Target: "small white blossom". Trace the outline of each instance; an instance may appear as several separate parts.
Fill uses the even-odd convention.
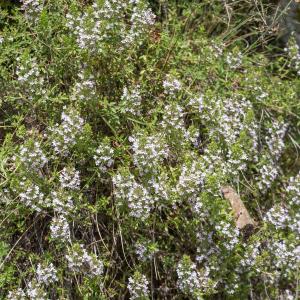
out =
[[[154,200],[153,198],[145,187],[139,183],[135,181],[134,177],[131,175],[126,175],[116,174],[113,179],[113,183],[115,187],[115,196],[118,201],[118,205],[121,205],[123,203],[127,205],[129,209],[129,215],[139,219],[144,220],[149,217],[152,208],[154,204]]]
[[[52,139],[52,145],[56,153],[60,154],[65,155],[69,153],[69,149],[76,144],[77,139],[83,130],[83,126],[84,122],[82,118],[80,117],[79,113],[72,109],[67,113],[65,108],[61,116],[61,125],[57,124],[51,129],[53,138]]]
[[[101,172],[106,172],[109,168],[113,166],[114,162],[114,150],[110,145],[109,141],[104,139],[103,141],[98,147],[95,152],[94,158],[96,166],[100,169]]]
[[[27,169],[36,171],[44,167],[44,165],[49,161],[42,150],[39,142],[34,142],[34,143],[26,145],[21,146],[19,151],[18,158],[20,161]]]
[[[43,8],[43,1],[41,0],[21,0],[22,3],[21,10],[25,11],[25,15],[28,20],[35,22],[37,21],[40,14]]]
[[[31,184],[27,187],[25,182],[20,182],[20,187],[25,190],[19,194],[20,200],[23,204],[32,209],[38,212],[41,212],[43,207],[45,204],[45,199],[44,195],[40,190],[39,186],[35,185],[36,184]]]
[[[137,116],[141,114],[141,110],[142,98],[140,92],[140,86],[138,85],[129,90],[127,87],[124,87],[123,92],[121,99],[121,104],[124,108],[124,112],[129,113],[130,113]]]
[[[169,151],[167,146],[164,141],[164,136],[160,134],[153,135],[149,136],[145,136],[141,134],[136,134],[138,135],[129,137],[129,141],[132,143],[133,157],[134,164],[137,166],[141,174],[148,173],[155,173],[157,168],[162,164],[163,160],[167,158]]]
[[[136,273],[134,276],[129,278],[127,287],[130,293],[130,299],[132,300],[144,298],[142,299],[148,299],[149,295],[149,287],[148,289],[149,283],[146,277],[146,276],[139,273]]]
[[[135,246],[135,252],[137,255],[139,260],[141,261],[145,261],[151,259],[155,253],[156,252],[159,250],[153,247],[154,246],[149,240],[147,241],[141,241],[136,243]]]
[[[297,73],[299,76],[300,74],[300,49],[295,38],[295,34],[293,32],[287,46],[284,50],[288,53],[288,54],[290,61],[289,67],[293,68]]]
[[[49,196],[46,200],[47,206],[51,207],[57,214],[63,215],[67,215],[74,211],[74,204],[71,196],[67,194],[62,191],[56,192],[58,191],[52,191]]]
[[[243,56],[241,52],[235,53],[230,53],[232,52],[228,53],[226,57],[226,61],[230,68],[234,70],[235,70],[241,67],[243,58]]]
[[[277,120],[273,120],[271,126],[268,131],[268,135],[266,137],[266,142],[268,146],[270,153],[275,160],[276,161],[279,159],[285,146],[284,142],[284,138],[287,128],[287,124],[286,124],[282,122],[278,122]]]
[[[178,133],[184,136],[186,132],[184,121],[184,115],[182,107],[176,104],[170,104],[165,106],[163,117],[163,120],[161,121],[161,125],[164,131],[169,134],[171,135],[173,133]]]
[[[95,255],[89,254],[82,244],[75,244],[66,256],[70,270],[74,271],[75,272],[83,273],[87,275],[92,277],[96,276],[100,276],[103,274],[104,268],[103,262]]]
[[[267,212],[264,218],[265,221],[274,225],[276,229],[284,228],[288,226],[288,225],[291,220],[289,213],[287,209],[281,206],[274,206]]]
[[[80,187],[80,182],[79,171],[75,171],[77,170],[74,168],[64,168],[61,172],[59,178],[60,183],[62,188],[67,189],[74,190],[78,190]]]
[[[20,288],[16,289],[18,290],[10,291],[8,294],[6,299],[9,300],[26,300],[26,295],[24,291]]]
[[[75,84],[73,93],[72,98],[75,102],[77,100],[84,101],[88,101],[94,99],[96,96],[96,84],[94,76],[91,74],[88,75],[86,70],[84,69],[80,71],[78,75],[79,79]]]
[[[32,282],[29,282],[27,287],[26,292],[27,295],[30,300],[47,300],[50,298],[48,298],[46,293],[44,290],[40,285],[40,284],[34,281],[30,281]]]
[[[20,56],[16,61],[20,62],[16,69],[16,73],[19,87],[21,88],[21,93],[25,92],[28,98],[28,99],[32,100],[34,96],[42,96],[47,92],[44,88],[44,75],[35,58],[28,58],[23,62]]]
[[[188,295],[195,295],[201,289],[202,285],[200,273],[197,270],[196,265],[186,258],[185,258],[179,262],[176,271],[177,271],[178,281],[178,286],[180,290],[184,293]]]
[[[36,272],[36,274],[38,282],[43,284],[48,285],[57,281],[58,281],[57,272],[53,264],[51,262],[50,264],[46,266],[42,266],[41,264],[38,264]]]
[[[58,217],[54,217],[51,222],[50,229],[52,238],[55,239],[65,242],[69,242],[70,240],[70,229],[69,224],[67,220],[63,215],[59,215]]]
[[[174,95],[181,90],[182,86],[181,82],[179,80],[175,79],[173,79],[169,76],[167,76],[167,78],[163,81],[163,85],[165,93],[169,95]]]
[[[278,168],[276,164],[271,160],[270,161],[266,163],[259,168],[259,176],[257,177],[258,183],[257,182],[258,187],[261,192],[265,192],[270,188],[272,184],[278,176],[279,174]]]

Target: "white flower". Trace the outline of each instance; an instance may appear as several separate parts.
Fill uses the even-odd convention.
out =
[[[19,87],[21,88],[21,94],[24,91],[29,99],[32,100],[34,96],[41,96],[45,94],[44,83],[44,77],[43,73],[36,60],[36,58],[29,58],[24,61],[21,60],[21,56],[16,60],[22,62],[22,63],[17,66],[16,73]]]
[[[283,123],[284,122],[279,122],[276,120],[272,120],[272,126],[270,127],[268,131],[268,135],[266,137],[266,142],[268,146],[270,153],[276,162],[279,159],[282,153],[285,146],[284,141],[284,137],[287,130],[287,124]]]
[[[124,107],[124,112],[127,112],[132,114],[133,115],[140,115],[141,113],[141,108],[142,98],[140,92],[140,86],[138,85],[129,89],[126,87],[124,87],[123,92],[123,94],[121,98],[122,102],[121,103]]]
[[[54,239],[60,240],[64,242],[69,242],[70,240],[70,229],[69,224],[67,220],[63,215],[59,215],[58,217],[54,217],[51,222],[50,229],[51,233],[51,237]]]
[[[21,145],[19,152],[18,157],[21,163],[23,163],[26,168],[30,170],[36,171],[44,167],[44,166],[48,161],[48,160],[42,150],[39,142],[34,142],[34,143],[26,145]]]
[[[51,207],[57,214],[66,215],[67,215],[74,211],[74,204],[71,196],[66,193],[63,191],[52,191],[46,201],[47,206]]]
[[[170,95],[174,95],[181,90],[182,86],[181,82],[179,80],[175,79],[171,79],[170,75],[169,77],[168,75],[167,78],[163,81],[163,85],[165,93]]]
[[[29,186],[25,187],[26,182],[21,182],[20,185],[23,190],[24,187],[24,192],[19,193],[20,200],[23,204],[32,209],[38,212],[42,212],[42,208],[45,204],[44,194],[41,192],[39,186],[38,186],[34,184],[30,184]]]
[[[57,281],[58,281],[57,272],[53,264],[51,263],[47,266],[43,266],[40,264],[38,264],[36,272],[38,282],[43,284],[48,285]]]
[[[240,67],[242,64],[242,62],[243,56],[241,52],[235,53],[230,53],[232,52],[228,53],[226,57],[226,61],[230,68],[234,70],[240,68]]]
[[[153,198],[145,187],[139,183],[135,181],[133,175],[125,175],[117,174],[113,179],[113,183],[115,187],[115,196],[118,201],[118,205],[124,204],[128,206],[129,210],[129,215],[139,219],[144,220],[148,218],[151,210],[154,204],[154,200]]]
[[[73,93],[72,98],[74,100],[86,101],[94,99],[96,96],[96,83],[93,75],[91,74],[88,75],[86,69],[82,69],[78,75],[79,79],[75,84]]]
[[[7,298],[5,299],[10,300],[26,300],[26,295],[24,291],[20,288],[16,289],[18,290],[11,291],[9,292]]]
[[[284,228],[287,227],[291,220],[289,213],[287,209],[281,206],[274,206],[267,212],[264,218],[265,221],[270,223],[274,225],[276,229]]]
[[[27,19],[31,21],[36,22],[43,8],[43,1],[41,0],[21,0],[22,4],[21,9],[25,11],[25,15]]]
[[[30,281],[32,282],[29,282],[27,287],[26,292],[27,295],[30,300],[48,300],[47,294],[46,293],[40,285],[40,284],[34,281]]]
[[[73,167],[74,168],[64,168],[61,172],[59,178],[60,183],[62,188],[73,190],[78,190],[80,187],[80,182],[79,171],[75,171],[77,170]]]
[[[129,278],[127,287],[130,293],[130,299],[132,300],[139,299],[144,298],[142,299],[147,299],[149,295],[149,287],[148,289],[149,283],[146,277],[146,276],[139,273],[136,273],[134,276]]]
[[[197,271],[196,266],[195,264],[189,261],[181,260],[178,264],[176,271],[177,271],[178,281],[178,286],[180,290],[188,295],[192,295],[196,293],[200,290],[202,286],[200,273]]]
[[[95,152],[95,154],[93,157],[95,161],[96,166],[99,167],[100,171],[102,172],[106,172],[109,168],[113,166],[114,162],[114,150],[110,145],[109,141],[105,139],[103,141],[98,147]]]
[[[62,112],[61,119],[62,121],[60,125],[57,124],[51,129],[53,138],[52,139],[52,145],[54,149],[57,154],[68,155],[70,148],[76,144],[77,139],[83,130],[83,126],[84,122],[82,118],[80,117],[79,113],[72,109],[68,112],[66,112],[66,106]]]
[[[138,135],[129,137],[129,141],[132,143],[133,157],[134,164],[138,167],[141,174],[154,172],[155,173],[158,168],[162,163],[164,159],[168,158],[169,151],[167,146],[164,140],[164,136],[161,134],[157,134],[149,136],[145,136],[141,134],[136,134]]]
[[[270,160],[264,164],[259,170],[259,175],[257,178],[258,182],[257,185],[261,192],[265,192],[270,188],[272,184],[278,176],[279,174],[278,168],[276,164],[271,160]]]
[[[103,262],[98,258],[94,255],[89,254],[82,244],[75,244],[70,250],[68,255],[66,255],[66,260],[67,258],[69,268],[73,271],[76,272],[80,272],[92,277],[96,276],[100,276],[103,274],[104,268]]]

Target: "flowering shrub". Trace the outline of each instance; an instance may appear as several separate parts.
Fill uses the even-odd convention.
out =
[[[0,299],[297,299],[300,253],[300,178],[298,153],[300,148],[299,122],[300,108],[297,99],[299,92],[299,50],[292,39],[281,54],[272,56],[274,50],[256,49],[251,39],[243,41],[249,34],[236,38],[232,36],[239,24],[234,14],[227,26],[214,24],[215,15],[222,24],[227,13],[238,7],[237,1],[227,1],[225,10],[223,1],[219,1],[166,1],[128,0],[55,0],[51,1],[25,0],[17,7],[0,10],[0,187]],[[236,191],[247,211],[254,221],[241,227],[236,223],[243,213],[222,194],[223,186],[230,186]]]

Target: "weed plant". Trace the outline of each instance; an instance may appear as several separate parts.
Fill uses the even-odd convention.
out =
[[[80,1],[70,0],[23,0],[19,6],[2,6],[0,13],[0,252],[0,299],[283,299],[299,299],[300,219],[299,127],[300,121],[299,83],[300,63],[299,50],[292,35],[281,54],[267,41],[274,36],[276,19],[269,23],[271,4],[257,1],[173,1],[111,0]],[[223,186],[230,186],[236,190],[256,224],[252,230],[239,230],[231,206],[221,193]]]

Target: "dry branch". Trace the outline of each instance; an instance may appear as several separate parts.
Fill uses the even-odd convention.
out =
[[[256,222],[252,219],[248,211],[242,201],[240,197],[232,187],[226,186],[221,189],[225,199],[228,200],[232,208],[234,215],[236,223],[237,228],[242,229],[247,226],[255,227],[256,226]]]

